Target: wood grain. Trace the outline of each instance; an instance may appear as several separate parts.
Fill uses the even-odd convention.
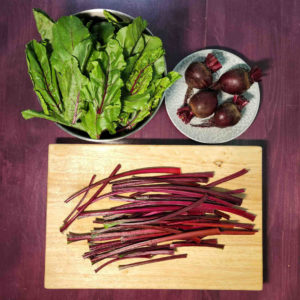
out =
[[[219,289],[262,290],[262,152],[260,147],[242,146],[170,146],[148,145],[49,145],[49,152],[46,248],[45,288],[109,288],[168,289]],[[205,248],[198,249],[188,248],[182,248],[178,253],[188,253],[188,258],[174,262],[166,262],[148,265],[122,271],[117,270],[117,264],[111,265],[95,275],[89,261],[82,259],[82,254],[88,250],[86,241],[67,245],[65,236],[58,231],[62,221],[76,203],[66,205],[63,200],[73,193],[86,185],[92,175],[96,174],[99,179],[106,177],[119,162],[123,171],[144,167],[161,166],[180,166],[183,172],[191,172],[216,170],[216,179],[226,176],[243,168],[251,169],[249,173],[242,177],[220,186],[232,189],[239,187],[245,187],[248,195],[244,201],[245,208],[257,215],[255,225],[259,232],[252,236],[223,236],[217,237],[220,243],[226,245],[224,250]],[[73,232],[89,232],[94,226],[92,222],[94,218],[87,218],[76,222],[68,229]],[[116,205],[115,201],[106,199],[93,205],[90,209],[104,209]],[[233,219],[238,219],[245,222],[245,219],[234,216]],[[108,192],[110,187],[103,191]]]
[[[300,173],[299,169],[300,161],[299,83],[300,61],[298,55],[300,51],[300,0],[258,0],[254,1],[240,0],[146,0],[92,0],[88,1],[76,0],[33,0],[29,1],[11,0],[2,0],[0,14],[0,185],[1,195],[0,228],[2,236],[0,251],[0,299],[65,299],[70,300],[89,299],[130,300],[134,299],[153,300],[176,299],[193,300],[210,299],[266,300],[298,299],[300,291],[300,195],[299,191]],[[147,290],[44,290],[46,193],[47,183],[47,152],[49,143],[55,143],[57,138],[68,138],[68,135],[54,125],[42,120],[23,121],[20,111],[28,108],[39,109],[27,71],[23,46],[30,40],[38,37],[31,11],[35,6],[47,11],[54,18],[91,8],[106,7],[126,12],[134,16],[141,15],[149,21],[151,30],[162,38],[167,51],[167,63],[170,70],[187,54],[205,47],[226,46],[243,55],[249,60],[264,67],[269,66],[261,85],[263,94],[259,113],[254,123],[235,143],[247,144],[256,140],[265,140],[264,196],[265,219],[264,287],[263,292]],[[168,139],[186,139],[172,124],[163,105],[159,112],[143,130],[131,136],[136,139],[156,139],[164,142]]]

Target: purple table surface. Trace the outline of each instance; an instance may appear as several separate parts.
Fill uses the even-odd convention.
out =
[[[145,300],[180,299],[190,300],[197,299],[298,299],[300,291],[299,259],[300,253],[300,207],[299,193],[300,171],[300,118],[299,91],[300,65],[299,61],[300,45],[300,0],[258,0],[254,1],[238,0],[163,0],[92,1],[44,0],[22,1],[5,0],[1,2],[0,23],[0,137],[1,199],[0,222],[1,241],[0,254],[0,299],[141,299]],[[226,291],[134,290],[45,290],[44,284],[46,194],[48,145],[68,136],[53,124],[42,120],[23,121],[20,112],[27,108],[39,108],[27,71],[23,46],[30,40],[38,37],[31,11],[35,7],[42,8],[54,18],[93,8],[109,8],[122,11],[134,16],[141,16],[147,19],[154,34],[161,37],[166,48],[169,71],[185,56],[202,48],[215,46],[233,49],[268,71],[262,82],[262,101],[259,113],[254,123],[238,140],[242,144],[263,140],[265,155],[265,193],[264,201],[265,217],[264,290],[259,292]],[[152,140],[157,139],[186,139],[171,123],[163,105],[152,121],[132,138]]]

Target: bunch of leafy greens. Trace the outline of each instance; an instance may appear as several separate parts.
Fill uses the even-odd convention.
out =
[[[33,83],[34,89],[40,101],[42,112],[31,110],[26,110],[21,113],[26,120],[35,117],[42,118],[84,131],[93,139],[99,139],[102,133],[106,131],[111,135],[134,128],[140,122],[150,115],[158,105],[165,90],[169,87],[181,76],[177,73],[171,72],[164,76],[165,67],[164,52],[161,40],[144,32],[148,23],[140,17],[135,18],[131,23],[121,22],[114,16],[107,11],[103,11],[106,19],[102,21],[88,20],[81,19],[76,16],[65,16],[55,22],[43,11],[34,8],[33,12],[37,28],[41,36],[41,42],[33,40],[26,45],[26,55],[29,73]]]

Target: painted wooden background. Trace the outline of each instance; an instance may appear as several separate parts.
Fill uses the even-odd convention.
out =
[[[1,236],[0,259],[0,299],[125,299],[162,300],[182,299],[186,300],[205,299],[296,299],[300,291],[300,204],[299,193],[300,171],[300,106],[299,102],[300,48],[300,2],[296,0],[258,0],[254,1],[240,0],[114,0],[54,0],[50,1],[42,0],[24,1],[2,0],[0,12],[0,176],[1,191],[0,228]],[[204,47],[223,47],[232,49],[264,68],[267,74],[263,80],[262,89],[263,96],[259,114],[251,127],[234,143],[245,144],[262,143],[264,147],[264,188],[264,203],[266,228],[265,235],[265,283],[263,292],[126,290],[47,290],[43,287],[45,244],[45,222],[48,143],[72,142],[67,135],[54,125],[42,120],[24,121],[20,114],[22,109],[39,107],[32,90],[32,85],[26,73],[24,46],[30,39],[38,37],[31,11],[34,7],[43,8],[54,18],[87,9],[101,7],[123,11],[133,16],[141,15],[148,20],[153,33],[161,37],[166,48],[168,68],[172,69],[184,56]],[[163,139],[185,139],[170,122],[163,106],[154,119],[141,131],[131,137],[135,139]]]

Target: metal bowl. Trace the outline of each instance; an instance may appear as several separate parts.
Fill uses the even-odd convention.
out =
[[[135,133],[143,128],[147,124],[148,124],[158,111],[163,101],[164,95],[163,95],[158,105],[154,111],[145,119],[141,122],[133,129],[131,131],[118,133],[112,136],[107,132],[103,133],[103,138],[99,139],[93,139],[89,137],[87,133],[73,128],[56,123],[56,125],[64,131],[72,136],[86,141],[98,143],[113,141],[125,138]],[[99,19],[104,19],[104,15],[103,13],[104,9],[90,9],[92,10],[86,10],[77,13],[74,15],[90,19],[98,18]],[[131,16],[122,12],[108,9],[105,9],[106,10],[112,13],[124,21],[130,21],[135,18]],[[151,31],[147,27],[146,31],[148,34],[153,35]],[[167,73],[167,67],[165,70],[165,76]]]

